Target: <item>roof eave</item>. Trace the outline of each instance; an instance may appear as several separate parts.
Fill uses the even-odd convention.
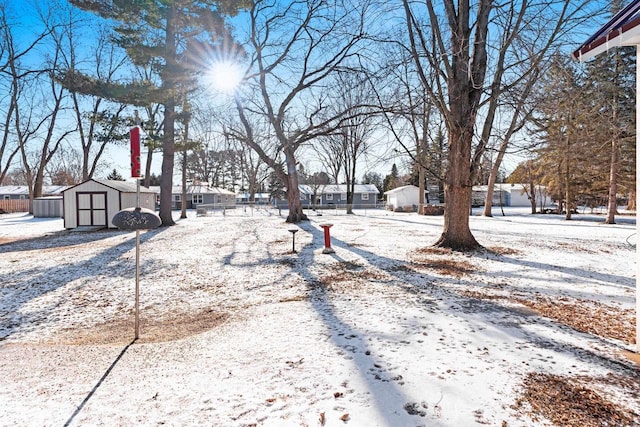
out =
[[[615,47],[626,46],[635,46],[640,44],[640,16],[638,16],[613,31],[603,35],[587,44],[584,44],[578,49],[572,53],[572,58],[577,61],[583,62],[592,58],[603,52]]]

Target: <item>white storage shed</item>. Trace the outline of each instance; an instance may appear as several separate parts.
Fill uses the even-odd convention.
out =
[[[419,187],[412,185],[407,185],[405,186],[399,187],[388,191],[383,194],[387,197],[387,209],[392,210],[396,210],[406,208],[412,208],[419,204]]]
[[[98,180],[92,179],[69,188],[63,192],[64,228],[69,229],[86,226],[94,227],[117,228],[112,222],[114,216],[122,209],[136,207],[136,184],[131,182],[107,180]],[[139,207],[155,210],[156,200],[156,192],[141,186]]]

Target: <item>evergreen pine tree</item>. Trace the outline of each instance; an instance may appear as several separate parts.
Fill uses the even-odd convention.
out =
[[[107,177],[107,180],[126,181],[125,180],[121,174],[114,168]]]
[[[171,202],[173,169],[174,165],[176,107],[182,104],[187,92],[192,89],[194,76],[206,68],[216,59],[213,54],[222,42],[225,46],[233,46],[229,30],[224,24],[224,16],[237,13],[239,9],[248,6],[249,0],[69,0],[72,4],[82,9],[90,11],[116,23],[116,43],[125,49],[133,64],[151,67],[157,72],[159,83],[148,81],[138,83],[118,84],[94,79],[72,69],[64,71],[58,80],[66,87],[74,91],[98,96],[133,105],[145,106],[151,103],[158,103],[164,106],[163,155],[161,182],[160,215],[163,225],[173,225]]]
[[[635,47],[617,47],[600,54],[586,65],[586,84],[588,91],[588,98],[592,102],[594,110],[599,112],[598,122],[600,131],[595,136],[594,159],[597,159],[592,166],[593,184],[591,191],[594,205],[607,204],[607,223],[615,223],[615,216],[617,209],[617,195],[622,189],[628,193],[635,189],[635,169],[634,165],[635,153],[635,83],[636,51]],[[611,6],[612,17],[623,7],[621,0],[613,0]]]

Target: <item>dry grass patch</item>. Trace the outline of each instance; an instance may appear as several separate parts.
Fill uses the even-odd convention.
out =
[[[629,344],[635,344],[635,321],[634,310],[608,306],[598,302],[566,298],[538,298],[530,300],[515,298],[515,301],[528,307],[544,316],[559,322],[576,330],[606,338],[621,340]]]
[[[278,300],[279,303],[296,302],[305,301],[309,299],[309,295],[296,295],[288,297],[284,297]]]
[[[185,313],[169,318],[158,319],[147,317],[140,318],[140,336],[138,342],[161,342],[172,341],[189,337],[212,329],[224,323],[230,316],[226,313],[209,310],[205,310],[195,313]],[[134,321],[133,316],[128,319],[118,319],[95,325],[88,329],[66,329],[54,337],[56,344],[85,345],[124,344],[130,342],[134,336]]]
[[[490,294],[477,291],[465,290],[463,291],[459,291],[458,294],[464,297],[469,298],[483,300],[505,300],[509,298],[503,295]]]
[[[358,262],[350,261],[344,261],[332,265],[332,269],[318,279],[318,284],[328,290],[335,291],[339,291],[356,290],[360,289],[370,281],[379,281],[388,280],[388,276],[386,272],[373,267],[367,266]]]
[[[516,408],[527,410],[535,421],[540,421],[540,417],[547,419],[557,426],[570,427],[630,426],[635,425],[638,414],[617,405],[588,387],[594,382],[595,378],[583,379],[573,378],[541,373],[531,373],[524,379],[524,393],[516,402]]]
[[[593,249],[584,246],[580,246],[574,243],[562,242],[556,242],[555,246],[562,249],[563,250],[567,251],[582,252],[592,254],[596,254],[599,252]]]
[[[508,301],[520,304],[530,309],[534,313],[548,318],[578,331],[609,339],[616,339],[629,344],[635,344],[635,310],[609,306],[599,302],[576,299],[572,299],[565,297],[556,298],[542,297],[534,297],[527,299],[520,296],[499,295],[473,290],[459,291],[460,295],[469,298],[485,300],[499,300]]]
[[[519,255],[521,252],[518,250],[511,248],[497,246],[493,246],[491,247],[486,247],[486,250],[490,252],[491,253],[498,255]]]
[[[469,262],[464,260],[448,259],[417,259],[412,262],[410,266],[406,266],[407,271],[411,269],[416,272],[422,272],[425,270],[430,270],[434,271],[438,274],[445,276],[449,276],[457,278],[461,278],[463,276],[469,275],[477,271],[479,269]]]
[[[461,259],[452,250],[445,248],[433,247],[417,248],[414,252],[409,254],[409,258],[411,262],[411,268],[419,272],[425,270],[434,270],[437,274],[459,278],[463,276],[472,274],[479,269],[467,260]]]
[[[414,251],[418,254],[423,255],[449,255],[454,254],[452,250],[447,248],[443,248],[433,246],[429,247],[418,248]]]

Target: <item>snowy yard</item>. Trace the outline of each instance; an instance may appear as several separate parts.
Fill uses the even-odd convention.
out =
[[[358,211],[356,215],[310,213],[310,221],[297,226],[287,225],[277,212],[237,210],[229,214],[186,218],[173,227],[141,232],[141,337],[133,343],[135,233],[119,231],[65,232],[61,219],[35,219],[26,215],[0,215],[0,426],[118,425],[279,426],[587,426],[640,424],[640,368],[624,354],[635,348],[635,218],[621,217],[618,225],[605,225],[586,214],[568,222],[556,215],[527,215],[525,210],[509,210],[507,216],[471,217],[472,231],[485,250],[465,255],[431,248],[441,232],[442,218],[378,211]],[[323,254],[322,223],[331,223],[333,254]],[[292,253],[291,228],[297,228],[296,253]]]

